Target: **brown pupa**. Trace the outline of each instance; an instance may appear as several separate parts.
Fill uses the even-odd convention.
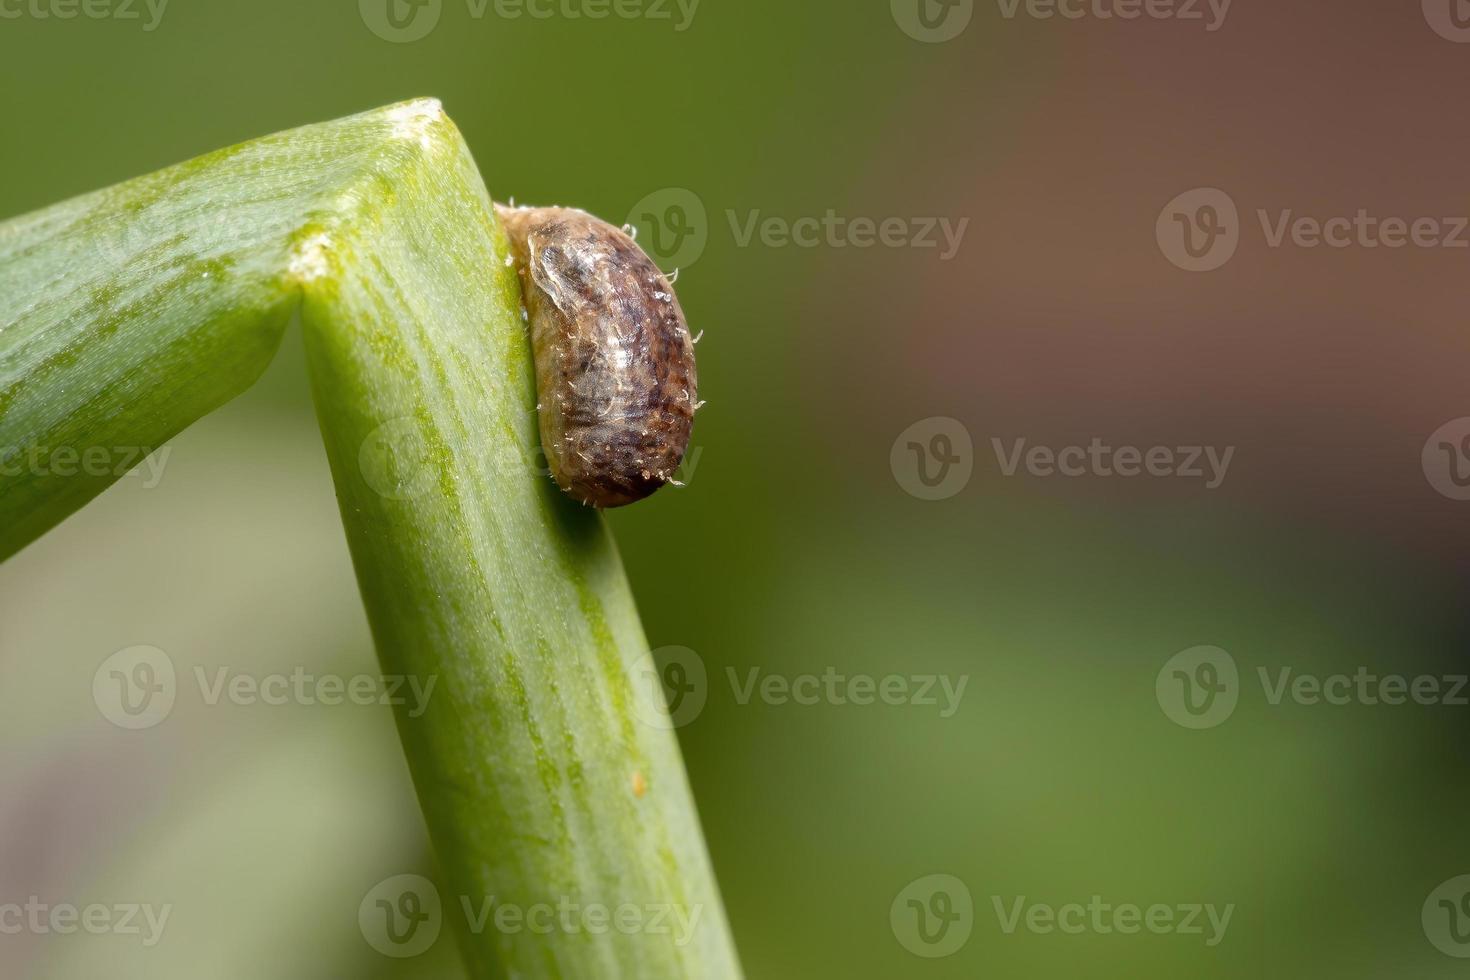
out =
[[[553,478],[562,489],[580,501],[601,508],[622,506],[644,498],[673,479],[688,446],[697,399],[697,375],[692,341],[682,309],[667,278],[628,234],[585,212],[568,208],[515,208],[496,205],[497,214],[510,239],[521,276],[530,325],[537,384],[540,435]]]

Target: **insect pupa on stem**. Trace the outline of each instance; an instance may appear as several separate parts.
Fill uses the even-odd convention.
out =
[[[556,483],[574,498],[600,508],[617,507],[643,499],[673,479],[687,449],[697,402],[697,376],[692,339],[681,307],[667,278],[627,233],[585,212],[568,208],[509,207],[496,204],[496,212],[509,237],[521,277],[530,326],[538,394],[539,424],[543,447]]]

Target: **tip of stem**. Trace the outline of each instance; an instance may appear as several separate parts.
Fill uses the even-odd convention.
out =
[[[297,281],[304,283],[319,279],[327,275],[330,270],[328,254],[332,244],[331,236],[324,232],[317,232],[308,236],[296,244],[292,251],[288,269],[289,275]]]
[[[417,142],[424,151],[431,149],[434,142],[433,128],[446,118],[440,100],[433,98],[424,98],[393,106],[386,112],[391,128],[391,134],[396,139]]]

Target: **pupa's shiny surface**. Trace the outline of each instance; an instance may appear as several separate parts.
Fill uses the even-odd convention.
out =
[[[693,343],[681,307],[667,278],[626,233],[585,212],[567,208],[496,208],[510,238],[520,270],[530,323],[538,390],[540,436],[554,479],[563,490],[582,502],[607,509],[641,500],[672,480],[688,446],[698,395]]]

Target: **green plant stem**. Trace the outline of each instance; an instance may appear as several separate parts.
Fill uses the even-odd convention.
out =
[[[398,709],[399,728],[447,888],[442,900],[475,977],[738,977],[739,970],[673,733],[659,701],[642,682],[650,658],[617,551],[599,515],[566,499],[537,467],[534,380],[509,249],[467,146],[435,102],[425,99],[245,145],[0,226],[0,447],[154,446],[247,386],[266,364],[291,313],[300,307],[319,416],[357,574],[384,671],[436,684],[424,712]],[[13,552],[99,492],[111,479],[40,473],[14,455],[0,478],[0,558]],[[549,930],[496,923],[496,907],[640,909],[643,927],[634,931],[558,915]]]

